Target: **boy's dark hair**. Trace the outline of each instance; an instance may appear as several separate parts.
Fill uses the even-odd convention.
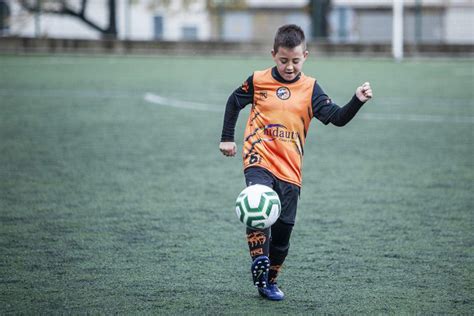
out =
[[[275,53],[277,52],[279,47],[283,47],[291,49],[302,44],[304,49],[306,49],[305,37],[304,32],[300,27],[294,24],[288,24],[280,27],[277,32],[275,36],[273,49]]]

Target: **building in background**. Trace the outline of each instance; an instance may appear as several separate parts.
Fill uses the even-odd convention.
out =
[[[187,40],[209,40],[211,32],[206,0],[176,0],[172,1],[154,0],[116,0],[116,23],[118,39],[143,40],[166,40],[170,41]],[[100,39],[102,35],[79,19],[66,15],[42,13],[38,14],[25,9],[20,0],[0,0],[6,4],[11,12],[10,16],[9,35],[28,37],[70,38],[83,39]],[[87,18],[100,26],[104,28],[108,13],[108,0],[93,0],[87,2],[85,14]],[[66,0],[72,9],[80,10],[80,0]],[[29,0],[32,4],[39,0]]]
[[[190,41],[202,41],[209,40],[211,31],[211,26],[209,20],[209,14],[206,0],[182,0],[168,1],[146,0],[119,0],[121,9],[120,14],[122,18],[119,25],[120,32],[119,37],[123,39],[142,40]]]
[[[291,1],[283,0],[275,0],[271,1],[259,0],[252,0],[240,1],[208,1],[208,8],[212,25],[210,37],[212,40],[239,41],[271,41],[277,28],[282,25],[292,23],[300,25],[306,34],[311,34],[311,21],[309,11],[309,0],[295,0]]]
[[[212,41],[216,40],[246,42],[271,40],[277,27],[287,23],[299,24],[308,35],[314,33],[313,23],[315,19],[314,2],[318,0],[131,0],[116,0],[116,12],[117,38],[135,40],[194,41]],[[404,21],[404,34],[405,42],[412,43],[474,44],[474,0],[405,0]],[[393,0],[332,0],[327,18],[328,41],[338,43],[389,43],[392,36],[392,10]],[[48,14],[35,14],[24,9],[18,0],[0,0],[0,35],[31,37],[72,38],[97,39],[101,38],[101,34],[78,19],[66,15]],[[99,24],[106,22],[108,0],[94,0],[88,2],[86,16]],[[73,6],[78,6],[81,0],[66,0]]]
[[[404,0],[404,41],[410,43],[474,43],[474,0]],[[392,12],[393,0],[332,0],[333,4],[330,17],[330,40],[336,42],[360,42],[365,43],[390,42],[392,35]]]

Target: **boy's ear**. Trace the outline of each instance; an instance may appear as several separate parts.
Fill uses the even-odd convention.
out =
[[[308,49],[307,51],[306,49],[304,52],[304,58],[306,59],[308,57],[309,53]]]
[[[272,58],[273,57],[275,57],[276,53],[273,48],[271,51]]]

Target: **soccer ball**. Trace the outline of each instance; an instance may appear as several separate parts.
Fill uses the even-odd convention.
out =
[[[255,228],[262,229],[270,227],[277,220],[280,215],[281,209],[281,204],[277,193],[269,187],[264,185],[256,184],[257,185],[252,185],[246,188],[241,192],[236,201],[236,212],[240,221],[251,228]]]

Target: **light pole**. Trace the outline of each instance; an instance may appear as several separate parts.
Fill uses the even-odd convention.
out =
[[[403,0],[393,0],[393,23],[392,46],[392,50],[393,56],[397,62],[403,60],[403,40],[404,42],[403,35]]]
[[[41,34],[41,28],[40,30],[41,24],[40,14],[41,16],[41,0],[36,0],[36,5],[35,22],[35,37],[39,38]]]
[[[125,9],[125,39],[130,39],[131,21],[131,10],[130,12],[131,6],[131,0],[126,0]]]

